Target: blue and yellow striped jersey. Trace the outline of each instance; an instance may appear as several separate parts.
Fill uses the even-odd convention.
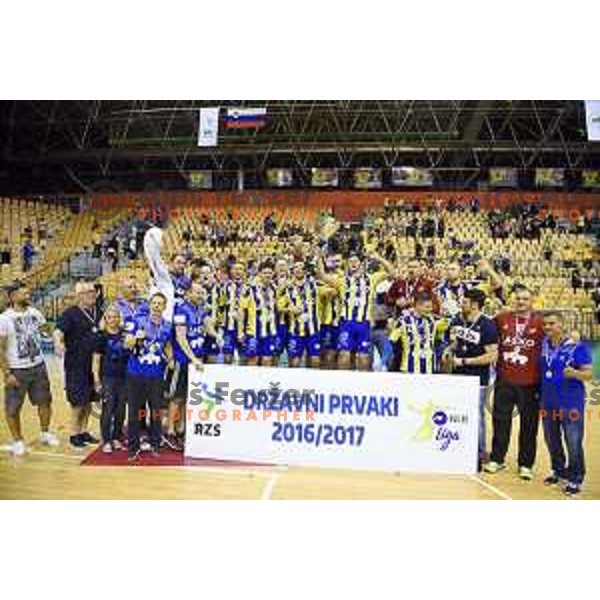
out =
[[[323,309],[323,305],[334,290],[318,285],[314,279],[308,277],[302,284],[292,283],[286,287],[278,302],[280,310],[285,311],[291,308],[296,310],[288,313],[288,334],[303,337],[319,334]]]
[[[216,327],[221,322],[222,310],[221,310],[224,305],[223,298],[219,285],[215,283],[211,286],[205,286],[206,296],[204,303],[204,307],[208,316],[213,319]]]
[[[277,335],[277,318],[276,291],[273,285],[265,286],[255,283],[247,287],[246,293],[241,300],[240,307],[244,314],[244,332],[247,336],[262,338]]]
[[[221,289],[221,302],[223,309],[223,323],[224,327],[227,331],[231,331],[237,329],[238,323],[238,313],[240,309],[240,302],[246,293],[247,285],[242,281],[237,282],[233,281],[228,281]]]
[[[354,276],[347,274],[336,277],[336,287],[340,295],[340,318],[343,320],[357,322],[371,322],[376,288],[379,283],[388,277],[386,271],[380,271],[370,274],[361,274]]]
[[[417,315],[414,311],[405,313],[398,319],[389,336],[390,341],[399,343],[400,361],[400,371],[406,373],[419,373],[430,374],[438,371],[438,358],[445,332],[449,326],[446,319],[439,319],[431,315]]]

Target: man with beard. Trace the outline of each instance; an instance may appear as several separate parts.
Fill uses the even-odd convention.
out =
[[[480,467],[485,459],[486,451],[485,418],[485,403],[486,393],[490,378],[491,365],[497,360],[498,344],[497,330],[494,321],[487,317],[482,312],[486,297],[480,289],[471,289],[464,293],[462,301],[462,314],[454,318],[450,324],[449,334],[451,343],[444,353],[443,360],[445,368],[457,374],[478,376],[480,386],[479,409],[479,434],[478,438],[479,460]]]
[[[519,411],[520,423],[518,457],[519,477],[524,480],[531,480],[533,476],[532,469],[536,458],[540,395],[540,356],[543,337],[543,317],[532,311],[532,293],[526,287],[518,287],[514,295],[514,310],[496,316],[496,323],[498,330],[498,347],[497,379],[494,389],[492,454],[489,461],[484,468],[485,472],[493,474],[505,468],[505,458],[510,442],[513,415],[515,408]]]
[[[470,286],[461,279],[461,268],[458,262],[453,261],[448,264],[446,268],[446,277],[437,287],[437,293],[439,300],[442,315],[452,318],[460,314],[461,310],[462,297]]]
[[[434,287],[433,283],[423,276],[421,263],[417,258],[409,260],[406,275],[396,279],[388,291],[386,297],[386,302],[399,314],[404,310],[413,306],[415,293],[425,293],[433,297],[434,293]]]
[[[4,378],[5,412],[6,420],[13,439],[9,451],[15,456],[23,456],[27,451],[21,431],[20,411],[27,395],[31,404],[37,407],[41,430],[40,443],[47,446],[58,446],[59,442],[56,436],[49,431],[52,412],[51,407],[52,399],[47,371],[40,345],[40,331],[47,325],[44,316],[35,308],[31,306],[29,289],[23,283],[17,282],[7,288],[10,307],[0,315],[0,367]]]

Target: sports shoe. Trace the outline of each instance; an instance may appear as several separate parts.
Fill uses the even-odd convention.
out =
[[[546,485],[549,486],[558,484],[562,480],[553,472],[545,478],[543,482],[545,486]]]
[[[123,449],[123,444],[118,440],[113,440],[112,443],[112,449],[116,451],[119,451]]]
[[[39,439],[41,444],[46,446],[53,447],[57,447],[60,445],[60,441],[55,434],[45,431],[47,432],[42,432]]]
[[[82,436],[82,434],[77,434],[75,435],[71,435],[69,439],[71,445],[76,448],[85,448],[87,445]]]
[[[102,452],[106,454],[109,454],[113,452],[113,448],[111,443],[109,442],[107,442],[103,444],[102,448]]]
[[[151,444],[147,441],[143,441],[140,445],[140,451],[143,452],[148,452],[152,450],[152,448]]]
[[[14,456],[24,456],[27,452],[27,448],[23,440],[19,440],[12,443],[9,448],[9,452]]]
[[[181,447],[178,440],[176,436],[172,434],[162,436],[162,441],[166,447],[176,452],[181,451]]]
[[[494,461],[490,461],[484,465],[483,469],[484,473],[495,474],[502,470],[506,468],[506,467],[505,463],[498,463]]]
[[[99,440],[91,435],[89,432],[82,432],[84,433],[80,434],[82,438],[85,443],[94,444],[98,444]]]
[[[533,470],[527,467],[522,466],[520,467],[519,468],[519,477],[523,480],[527,481],[531,481],[533,478]]]
[[[565,486],[564,491],[565,495],[569,496],[573,496],[580,493],[581,490],[579,485],[574,483],[569,483]]]
[[[141,451],[138,449],[128,455],[128,461],[131,463],[137,462],[140,459],[141,455]]]

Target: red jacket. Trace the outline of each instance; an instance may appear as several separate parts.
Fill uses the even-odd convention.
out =
[[[414,299],[415,294],[420,293],[428,293],[432,298],[434,312],[439,312],[439,304],[437,296],[435,292],[435,283],[427,278],[419,277],[418,279],[411,282],[404,278],[396,279],[386,294],[385,301],[387,304],[396,308],[396,301],[401,298]]]
[[[520,317],[511,312],[498,315],[495,320],[498,332],[498,354],[497,373],[498,379],[506,380],[519,385],[538,385],[541,379],[540,374],[540,361],[542,342],[544,337],[543,326],[543,317],[539,314],[532,312],[529,317]]]

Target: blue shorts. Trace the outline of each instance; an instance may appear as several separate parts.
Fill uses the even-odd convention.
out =
[[[277,326],[276,342],[277,346],[277,354],[281,354],[286,348],[288,340],[288,327],[286,323],[278,323]]]
[[[291,358],[303,357],[305,351],[309,357],[319,357],[321,350],[321,342],[319,334],[313,334],[315,335],[305,336],[290,335],[288,341],[287,348],[288,356]]]
[[[343,321],[340,326],[337,350],[341,352],[354,352],[358,354],[369,354],[371,350],[371,327],[369,322],[365,322]]]
[[[339,335],[339,326],[335,325],[321,325],[321,344],[322,350],[327,351],[335,351],[337,348],[338,339]]]
[[[240,350],[240,346],[238,341],[238,337],[237,330],[225,330],[223,338],[223,353],[226,355],[233,355],[235,350]]]
[[[245,338],[243,351],[245,356],[250,358],[259,356],[262,357],[268,357],[275,356],[277,352],[277,340],[276,336],[269,336],[262,338],[248,336]]]
[[[203,351],[204,356],[218,356],[220,352],[219,347],[215,338],[211,336],[206,336]]]

